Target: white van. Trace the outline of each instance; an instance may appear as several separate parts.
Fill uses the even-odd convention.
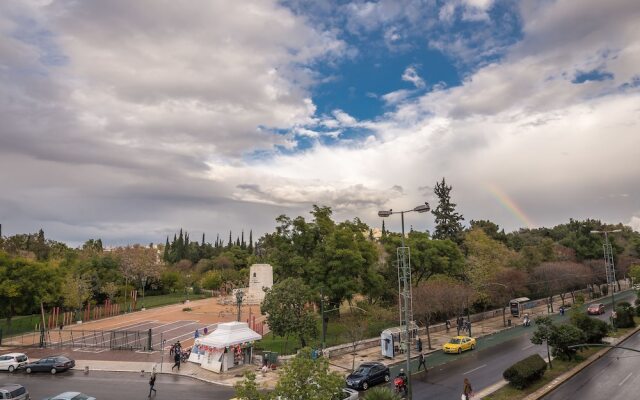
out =
[[[29,361],[28,357],[22,353],[7,353],[9,354],[0,355],[0,370],[6,370],[12,372],[26,365]]]
[[[25,400],[31,400],[29,393],[24,386],[18,384],[8,383],[0,386],[0,399]]]

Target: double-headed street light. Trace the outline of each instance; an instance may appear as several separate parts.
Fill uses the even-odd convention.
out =
[[[411,348],[411,340],[410,324],[412,317],[411,282],[411,272],[410,265],[407,261],[406,254],[408,249],[405,245],[404,213],[413,212],[423,213],[430,211],[429,203],[425,203],[410,210],[402,211],[384,210],[378,212],[378,216],[383,218],[388,217],[394,214],[401,214],[401,224],[402,234],[401,239],[402,247],[398,249],[399,290],[401,298],[400,309],[400,326],[404,318],[405,333],[406,337],[406,359],[407,381],[407,399],[412,399],[411,380],[410,358]]]
[[[612,253],[612,247],[608,239],[608,233],[614,233],[621,232],[620,228],[613,230],[593,230],[589,233],[596,234],[604,234],[605,240],[603,247],[607,284],[611,285],[610,289],[611,293],[612,313],[611,321],[614,331],[616,328],[615,320],[613,316],[615,315],[615,298],[614,294],[616,281],[614,261]]]

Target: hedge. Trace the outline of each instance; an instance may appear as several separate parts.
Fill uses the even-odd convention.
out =
[[[547,367],[545,360],[538,354],[534,354],[514,364],[503,372],[503,376],[510,384],[518,389],[523,389],[534,383],[536,381],[542,378]]]

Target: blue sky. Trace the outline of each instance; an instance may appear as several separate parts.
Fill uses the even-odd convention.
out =
[[[0,175],[0,221],[4,234],[45,230],[48,236],[74,244],[98,237],[111,244],[158,241],[182,227],[195,236],[254,230],[254,237],[273,230],[277,215],[306,216],[314,204],[331,206],[337,220],[358,218],[379,228],[378,209],[406,209],[435,200],[431,187],[444,176],[453,187],[453,199],[466,220],[490,219],[509,231],[524,227],[551,226],[573,219],[596,218],[640,229],[640,163],[619,161],[640,159],[640,69],[640,3],[626,0],[517,0],[371,0],[367,1],[249,0],[238,2],[221,0],[80,2],[68,0],[21,0],[0,3],[0,170],[12,172]],[[433,229],[433,218],[423,214],[406,222],[417,230]],[[398,221],[389,220],[389,229],[399,229]]]

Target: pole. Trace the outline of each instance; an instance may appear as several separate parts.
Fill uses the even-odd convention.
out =
[[[411,340],[409,324],[409,297],[406,291],[409,286],[408,278],[406,273],[404,272],[403,277],[405,292],[403,295],[405,319],[405,331],[407,343],[406,346],[406,358],[407,380],[407,399],[411,400],[412,396],[411,375],[410,360],[411,362]],[[401,239],[402,247],[402,264],[403,270],[406,269],[406,257],[404,221],[404,211],[401,211],[401,223],[402,235]]]
[[[615,297],[614,293],[615,289],[615,270],[613,264],[613,258],[611,252],[611,248],[608,239],[608,232],[604,230],[605,242],[605,250],[604,248],[605,255],[605,264],[611,262],[611,272],[610,276],[614,279],[611,279],[610,286],[611,297],[612,311],[612,316],[611,321],[612,323],[612,327],[615,332],[616,328],[616,320],[612,317],[616,314],[615,309]],[[604,266],[608,269],[608,264]],[[606,255],[609,250],[609,256]]]
[[[125,294],[124,299],[125,313],[127,309],[127,298],[128,282],[128,278],[125,274],[125,290],[124,288]]]
[[[323,288],[321,288],[320,291],[321,296],[320,303],[321,312],[322,324],[322,347],[323,351],[325,349],[326,333],[326,322],[324,312],[324,305]]]

